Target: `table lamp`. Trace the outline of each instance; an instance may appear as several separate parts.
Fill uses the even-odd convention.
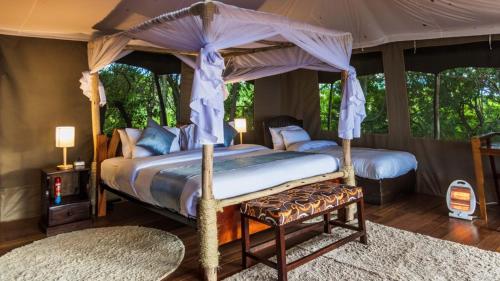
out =
[[[235,118],[234,121],[235,129],[240,135],[240,144],[244,143],[243,142],[243,140],[242,133],[246,133],[247,131],[247,126],[246,119],[244,118]]]
[[[70,169],[74,166],[70,164],[67,164],[67,148],[70,147],[74,147],[75,137],[75,127],[69,126],[64,126],[60,127],[56,127],[56,147],[64,148],[63,149],[63,156],[64,162],[62,165],[58,165],[57,168],[61,170],[66,170]]]

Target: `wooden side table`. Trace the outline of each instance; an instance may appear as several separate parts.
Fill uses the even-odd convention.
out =
[[[471,138],[472,155],[473,159],[476,179],[476,188],[478,195],[478,200],[480,207],[480,216],[486,225],[488,224],[487,208],[486,204],[485,185],[482,156],[488,156],[495,186],[498,198],[500,201],[500,174],[497,170],[495,164],[495,157],[500,157],[500,147],[493,145],[492,140],[494,138],[500,136],[500,132],[493,132],[479,136],[475,136]]]
[[[47,235],[51,235],[91,227],[91,204],[89,194],[89,187],[90,169],[86,167],[81,169],[59,170],[55,168],[42,169],[41,174],[41,186],[42,190],[41,195],[41,216],[40,225]],[[55,179],[59,177],[61,180],[61,203],[55,204],[54,187]]]

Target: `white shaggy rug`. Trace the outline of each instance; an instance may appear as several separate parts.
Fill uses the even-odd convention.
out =
[[[0,280],[4,281],[17,280],[43,281],[56,280],[90,280],[94,281],[105,280],[134,280],[153,281],[160,280],[174,271],[179,265],[183,259],[185,250],[182,241],[174,235],[160,230],[135,226],[120,226],[89,229],[62,234],[37,241],[25,246],[13,250],[0,258]]]
[[[434,238],[381,225],[375,223],[367,222],[369,246],[356,242],[352,242],[326,254],[288,273],[289,280],[406,280],[461,280],[496,281],[500,280],[500,253],[497,253]],[[350,231],[337,228],[333,228],[334,234],[329,235],[324,234],[303,243],[287,251],[287,262],[303,256],[331,242],[332,236],[336,239],[347,235]],[[255,280],[276,280],[277,272],[261,263],[226,279],[226,281]]]

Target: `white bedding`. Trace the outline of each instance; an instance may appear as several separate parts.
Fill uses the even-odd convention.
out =
[[[290,181],[336,171],[338,167],[338,161],[330,155],[322,154],[311,154],[297,158],[285,159],[261,165],[248,167],[214,174],[213,183],[214,198],[219,199],[225,199],[265,189]],[[143,201],[154,205],[161,206],[159,202],[153,198],[150,189],[153,178],[162,169],[189,165],[201,161],[201,150],[193,150],[189,151],[183,151],[166,155],[156,156],[134,159],[127,159],[120,157],[104,160],[101,166],[101,178],[109,186],[131,195]],[[216,148],[214,155],[216,160],[228,159],[273,153],[277,152],[261,146],[248,144],[231,146],[226,148]],[[180,213],[186,216],[196,216],[196,206],[201,194],[201,180],[197,178],[188,182],[181,195],[180,206]]]
[[[354,169],[356,175],[365,178],[377,180],[382,179],[395,178],[405,174],[412,170],[416,170],[418,165],[416,158],[413,154],[407,152],[401,151],[355,147],[351,147],[351,155]],[[339,166],[341,165],[341,160],[343,156],[342,151],[342,147],[331,141],[317,140],[315,141],[300,142],[292,145],[286,150],[291,151],[310,152],[319,153],[323,153],[331,155],[335,157]]]

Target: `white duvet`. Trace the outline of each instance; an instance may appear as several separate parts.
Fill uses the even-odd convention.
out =
[[[213,181],[213,191],[215,199],[225,199],[265,189],[290,181],[336,171],[338,167],[338,162],[332,155],[311,154],[295,158],[285,159],[256,166],[248,167],[214,174]],[[101,179],[109,186],[131,195],[145,202],[162,207],[152,196],[150,189],[153,178],[162,169],[189,165],[201,161],[201,150],[190,150],[164,155],[133,159],[127,159],[120,157],[104,160],[101,166]],[[201,194],[201,179],[190,180],[182,192],[180,201],[180,213],[186,216],[196,216],[196,206]],[[258,145],[236,145],[226,148],[216,148],[213,156],[217,159],[229,159],[277,152]]]
[[[405,174],[412,170],[416,170],[418,165],[416,158],[412,153],[401,151],[355,147],[351,147],[351,155],[355,174],[360,177],[377,180],[382,179],[395,178]],[[309,141],[301,142],[290,145],[287,149],[289,151],[311,152],[318,153],[324,153],[335,157],[339,166],[341,165],[341,160],[343,156],[342,147],[332,141],[320,140]]]

